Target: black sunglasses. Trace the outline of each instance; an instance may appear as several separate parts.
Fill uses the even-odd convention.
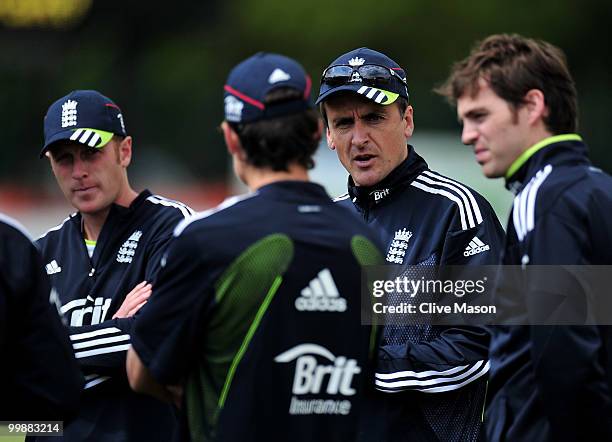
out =
[[[376,65],[364,65],[360,66],[340,65],[336,65],[328,68],[323,72],[321,79],[321,84],[326,84],[330,86],[338,86],[353,82],[361,82],[370,86],[385,85],[391,83],[392,79],[396,79],[407,86],[406,80],[393,70],[384,66]]]

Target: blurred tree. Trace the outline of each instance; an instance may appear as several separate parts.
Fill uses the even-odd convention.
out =
[[[48,175],[44,162],[35,161],[42,139],[42,119],[49,103],[75,88],[95,88],[115,99],[125,112],[127,129],[134,135],[137,149],[155,149],[181,160],[191,175],[212,180],[223,177],[227,169],[227,157],[215,128],[222,118],[222,85],[232,65],[260,50],[284,53],[300,60],[313,77],[315,95],[321,70],[340,53],[364,45],[386,52],[406,68],[411,99],[415,108],[416,131],[427,129],[459,131],[454,112],[430,90],[445,78],[452,62],[464,57],[475,41],[495,32],[516,32],[550,41],[565,50],[581,96],[581,131],[591,146],[595,163],[612,172],[612,152],[606,148],[608,122],[612,116],[609,80],[612,64],[608,49],[611,39],[612,6],[598,1],[544,0],[537,2],[518,0],[508,3],[479,0],[454,1],[394,0],[335,2],[312,0],[305,2],[251,0],[156,3],[114,0],[96,1],[65,26],[35,22],[21,28],[2,20],[11,4],[36,0],[0,0],[0,55],[0,115],[3,136],[0,154],[0,181],[35,182]],[[72,5],[76,0],[37,0],[57,6],[61,1]]]

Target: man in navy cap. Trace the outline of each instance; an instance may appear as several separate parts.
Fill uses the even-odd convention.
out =
[[[372,327],[360,325],[360,266],[382,261],[373,231],[351,213],[333,203],[322,187],[307,180],[323,128],[310,100],[311,80],[296,61],[281,55],[260,52],[234,67],[225,86],[225,120],[222,127],[227,148],[232,157],[235,173],[252,192],[232,199],[179,225],[169,246],[155,292],[136,324],[127,363],[128,377],[133,388],[170,400],[180,400],[185,409],[191,440],[210,441],[350,441],[356,438],[368,368],[376,342]]]
[[[387,264],[395,264],[392,273],[398,276],[410,276],[411,266],[475,265],[495,263],[502,244],[503,232],[495,214],[484,198],[463,184],[430,170],[425,161],[408,142],[414,131],[413,109],[409,102],[406,73],[397,63],[382,53],[366,48],[360,48],[339,56],[323,71],[318,101],[327,129],[328,144],[349,174],[348,192],[335,200],[358,214],[377,230],[385,248]],[[387,318],[381,342],[375,384],[380,393],[377,406],[371,414],[373,426],[379,427],[377,441],[429,440],[456,441],[477,440],[485,397],[489,337],[484,328],[458,325],[453,327],[410,323],[410,316],[395,316]]]
[[[54,102],[48,110],[44,123],[45,142],[40,155],[47,157],[60,188],[67,199],[77,210],[58,226],[51,229],[37,241],[43,256],[47,271],[56,290],[69,326],[72,346],[86,380],[79,416],[65,431],[65,439],[77,441],[90,440],[170,440],[174,425],[174,412],[167,404],[133,393],[127,384],[124,365],[135,315],[147,300],[157,273],[161,256],[176,224],[192,213],[185,205],[153,194],[147,190],[137,193],[129,183],[127,169],[132,159],[132,138],[127,134],[122,111],[113,101],[98,92],[90,90],[76,90]]]

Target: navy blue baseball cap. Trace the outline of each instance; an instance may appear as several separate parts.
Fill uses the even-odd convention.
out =
[[[45,152],[56,142],[64,140],[71,140],[91,147],[102,148],[111,140],[113,135],[127,136],[122,111],[111,99],[94,90],[75,90],[56,101],[50,106],[44,120],[44,145],[40,153],[40,157],[44,156]]]
[[[351,91],[361,95],[381,105],[389,105],[395,102],[399,96],[409,99],[405,71],[394,61],[383,53],[368,48],[362,47],[343,54],[332,62],[324,71],[322,75],[320,89],[316,104],[321,103],[331,95],[343,91]]]
[[[272,53],[259,52],[243,61],[233,68],[229,75],[224,87],[225,121],[236,123],[248,123],[260,120],[273,118],[303,111],[312,107],[310,96],[312,83],[310,78],[299,63],[289,57]],[[290,88],[301,92],[298,98],[280,103],[265,104],[265,98],[268,93],[278,88]]]

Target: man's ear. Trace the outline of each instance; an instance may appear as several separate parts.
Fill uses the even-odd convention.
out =
[[[528,121],[531,126],[538,121],[547,117],[549,112],[548,108],[546,104],[544,95],[542,91],[538,89],[531,89],[525,94],[524,99],[525,107],[528,113]]]
[[[414,130],[413,107],[410,105],[408,105],[404,113],[403,118],[402,118],[405,125],[404,134],[406,139],[409,139],[412,135]]]
[[[231,127],[226,121],[221,122],[221,127],[223,134],[225,143],[229,154],[233,156],[237,155],[239,159],[244,160],[245,156],[244,151],[241,145],[240,139],[238,135]]]
[[[123,167],[128,167],[131,162],[132,152],[132,136],[126,136],[119,144],[118,149],[119,158],[119,162]]]

